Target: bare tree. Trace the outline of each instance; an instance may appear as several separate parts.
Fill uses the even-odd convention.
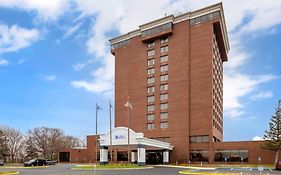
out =
[[[28,160],[38,157],[38,153],[37,148],[36,150],[34,143],[33,145],[33,141],[31,137],[27,137],[29,138],[25,139],[25,154],[24,158]]]
[[[67,135],[69,136],[64,136],[64,139],[63,137],[61,148],[64,149],[70,148],[81,147],[85,146],[84,141],[76,137],[72,136]]]
[[[21,157],[19,157],[19,156],[23,148],[24,138],[20,131],[9,127],[2,127],[2,129],[7,140],[7,145],[10,162],[16,162],[16,159]]]
[[[61,149],[62,141],[64,134],[62,130],[57,128],[54,128],[43,127],[39,128],[36,128],[29,130],[28,135],[32,141],[32,143],[37,152],[42,154],[42,156],[46,159],[57,159],[57,152]]]
[[[7,141],[6,136],[5,136],[3,131],[2,131],[0,127],[0,149],[1,147],[0,152],[0,159],[4,159],[8,153]]]

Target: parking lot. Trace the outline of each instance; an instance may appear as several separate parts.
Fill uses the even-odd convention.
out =
[[[119,170],[121,169],[115,170],[95,170],[97,171],[91,170],[72,170],[71,168],[75,166],[76,165],[66,164],[58,164],[58,165],[46,167],[38,167],[40,168],[35,167],[35,168],[31,167],[31,168],[18,167],[4,168],[6,167],[1,168],[0,166],[0,172],[9,171],[13,171],[20,172],[20,175],[66,175],[79,174],[88,175],[92,174],[101,175],[174,175],[172,174],[177,175],[178,173],[182,168],[175,168],[161,167],[149,168],[139,169],[135,169]]]
[[[93,174],[100,175],[168,175],[191,174],[261,174],[270,175],[277,174],[281,175],[281,171],[277,171],[269,169],[265,169],[261,172],[256,168],[235,168],[231,167],[209,168],[196,168],[176,167],[162,166],[146,167],[142,169],[130,169],[122,170],[118,169],[106,170],[72,170],[71,168],[76,165],[70,164],[57,164],[59,165],[44,167],[33,167],[25,168],[21,166],[8,166],[0,167],[0,172],[12,172],[10,171],[18,172],[22,175],[70,175],[74,174],[93,175]]]

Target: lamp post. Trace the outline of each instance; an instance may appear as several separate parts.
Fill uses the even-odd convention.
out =
[[[128,163],[130,163],[130,134],[129,130],[130,126],[130,109],[132,109],[132,104],[130,103],[130,99],[128,95],[127,102],[125,105],[127,108],[127,115],[128,127],[128,131],[127,135],[128,139]]]

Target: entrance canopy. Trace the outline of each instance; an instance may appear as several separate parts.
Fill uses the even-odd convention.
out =
[[[151,147],[159,148],[161,149],[172,150],[173,148],[173,146],[169,143],[156,140],[147,138],[145,138],[143,133],[137,133],[130,129],[129,130],[129,145],[136,145],[134,146],[141,145]],[[117,127],[113,129],[111,133],[112,139],[112,145],[115,146],[123,146],[128,145],[128,128],[126,127]],[[110,144],[110,133],[102,135],[100,135],[100,146],[109,146]]]

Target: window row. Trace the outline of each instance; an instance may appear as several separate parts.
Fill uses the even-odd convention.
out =
[[[160,109],[163,110],[167,110],[168,108],[168,103],[161,103],[160,105]],[[150,112],[154,111],[155,109],[155,105],[147,105],[147,111]]]
[[[126,40],[119,42],[111,45],[111,49],[113,50],[114,49],[123,47],[127,46],[130,42],[130,40]]]
[[[160,91],[167,91],[168,89],[168,84],[164,84],[160,85]],[[147,93],[154,93],[155,91],[155,87],[153,86],[147,88]]]
[[[162,24],[162,25],[146,30],[142,31],[141,35],[143,36],[141,37],[145,37],[155,35],[158,33],[160,33],[168,30],[172,30],[172,24],[173,23],[169,22],[165,24]]]
[[[161,38],[160,39],[160,43],[161,45],[164,44],[168,43],[168,36],[166,36]],[[154,46],[155,46],[155,42],[154,41],[151,41],[147,42],[147,47],[150,48]]]
[[[248,154],[249,156],[248,150],[216,150],[214,153],[214,161],[217,162],[248,162]],[[208,161],[208,157],[209,153],[207,150],[191,150],[190,153],[190,160],[193,161],[201,162]]]
[[[165,46],[160,47],[160,52],[161,54],[167,52],[168,52],[168,46],[167,45]],[[147,56],[149,57],[153,57],[155,55],[155,51],[153,48],[152,50],[148,50],[147,52]]]
[[[190,20],[190,25],[193,25],[204,22],[217,18],[221,17],[220,16],[220,12],[218,11],[217,11],[204,15],[194,18]]]
[[[161,129],[165,129],[168,128],[168,122],[160,122],[160,127]],[[155,128],[155,124],[153,123],[148,123],[147,125],[147,129],[150,130],[156,129]]]
[[[165,120],[168,119],[168,112],[161,112],[160,114],[160,118],[161,120]],[[155,114],[148,114],[147,116],[147,120],[150,121],[156,120],[155,119]]]
[[[163,73],[167,72],[168,70],[168,65],[162,65],[164,66],[160,66],[160,72]],[[148,70],[147,68],[147,73],[148,75],[152,75],[155,74],[155,68],[149,68]]]
[[[208,143],[209,141],[209,136],[207,135],[205,136],[190,136],[190,143]]]
[[[160,81],[168,81],[168,75],[161,75],[160,77]],[[153,77],[149,77],[151,78],[147,78],[147,83],[150,84],[151,84],[155,82],[155,78]]]
[[[155,97],[153,94],[152,96],[148,96],[147,98],[147,102],[150,103],[154,102],[155,101]],[[168,100],[168,95],[166,92],[165,94],[161,94],[160,96],[160,100],[163,101],[164,100]]]
[[[168,55],[164,55],[166,56],[161,56],[160,58],[160,62],[163,63],[168,61]],[[155,59],[153,58],[148,60],[147,61],[147,65],[149,66],[153,66],[155,63]]]

